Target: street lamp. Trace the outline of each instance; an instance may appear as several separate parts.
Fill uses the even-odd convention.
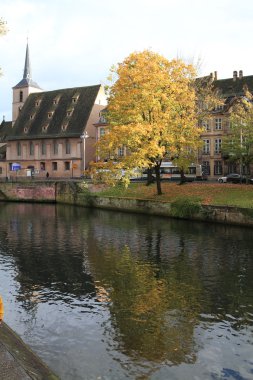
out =
[[[83,161],[83,175],[84,173],[86,168],[85,157],[86,141],[87,138],[89,138],[89,136],[86,130],[80,137],[83,141],[82,157]]]

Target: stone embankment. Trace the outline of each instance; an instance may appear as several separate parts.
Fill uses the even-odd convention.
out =
[[[0,379],[17,380],[55,380],[59,379],[47,366],[46,364],[42,362],[40,358],[32,352],[28,346],[19,338],[17,334],[4,323],[2,323],[0,327]]]
[[[81,183],[68,181],[64,182],[57,182],[43,181],[45,182],[13,183],[4,183],[0,184],[0,200],[7,201],[38,202],[50,202],[98,208],[119,211],[138,213],[161,216],[209,222],[221,223],[246,226],[253,226],[253,210],[249,209],[225,206],[206,206],[188,202],[177,204],[176,202],[172,203],[151,200],[100,196],[93,194],[97,190],[92,184],[87,188],[83,188]]]

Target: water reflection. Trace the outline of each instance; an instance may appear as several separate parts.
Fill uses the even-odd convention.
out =
[[[94,269],[95,276],[104,295],[103,301],[108,302],[117,341],[121,350],[126,354],[134,357],[161,363],[166,360],[173,364],[184,362],[190,363],[195,361],[193,331],[199,311],[199,304],[200,284],[195,272],[191,272],[188,277],[182,278],[180,272],[189,270],[187,263],[182,256],[180,264],[163,270],[158,266],[142,260],[134,258],[128,247],[119,252],[112,248],[102,253],[96,248],[90,258],[91,265]]]
[[[16,278],[20,285],[20,296],[26,301],[30,301],[30,292],[34,299],[34,293],[42,292],[41,301],[47,301],[47,298],[56,298],[65,295],[77,297],[82,297],[89,293],[95,292],[91,277],[82,270],[83,260],[83,234],[73,236],[74,230],[73,226],[69,225],[68,219],[62,218],[57,218],[57,209],[50,205],[36,206],[28,204],[17,204],[19,205],[6,206],[1,209],[0,219],[5,221],[6,230],[1,232],[0,247],[2,254],[7,256],[12,255],[15,259],[15,263],[18,273]],[[50,289],[50,294],[43,292],[43,289]],[[68,296],[63,300],[68,302]],[[29,302],[32,308],[33,301]]]
[[[191,377],[226,379],[229,373],[236,373],[237,378],[250,379],[251,368],[249,343],[253,328],[253,262],[251,230],[220,225],[202,224],[148,217],[51,205],[7,204],[2,203],[0,210],[0,285],[8,300],[13,326],[43,357],[65,379],[90,379],[102,376],[113,378],[187,379]],[[68,358],[68,365],[61,359],[63,351]],[[97,366],[97,355],[102,358]],[[215,350],[222,344],[218,355]]]

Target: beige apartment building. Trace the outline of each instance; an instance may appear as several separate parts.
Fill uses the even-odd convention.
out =
[[[243,76],[243,72],[241,69],[238,74],[237,70],[233,72],[233,76],[230,78],[218,80],[216,71],[214,75],[210,73],[214,86],[219,90],[224,101],[224,105],[217,107],[206,119],[203,124],[204,130],[203,135],[202,133],[203,146],[198,155],[198,163],[202,164],[204,171],[210,179],[217,179],[219,176],[240,171],[239,166],[234,163],[228,161],[222,154],[222,145],[224,137],[229,133],[230,125],[230,113],[229,113],[231,105],[235,97],[239,97],[244,95],[244,88],[247,87],[250,92],[253,92],[253,75],[249,76]]]

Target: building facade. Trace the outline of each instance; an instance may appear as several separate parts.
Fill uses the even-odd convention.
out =
[[[47,175],[56,178],[67,178],[80,177],[88,167],[91,161],[100,161],[96,153],[95,143],[105,132],[107,126],[105,116],[106,99],[103,87],[99,85],[56,90],[52,91],[43,91],[37,83],[32,80],[29,50],[28,44],[26,50],[23,77],[13,88],[12,122],[3,121],[0,125],[0,179],[35,176],[41,179]],[[229,134],[230,122],[230,108],[235,97],[243,96],[245,86],[253,94],[253,76],[243,76],[241,69],[238,74],[235,70],[231,78],[223,79],[217,79],[217,72],[210,74],[210,78],[213,82],[214,87],[219,90],[224,101],[224,105],[216,107],[208,116],[203,123],[203,132],[201,136],[203,143],[195,162],[201,165],[206,176],[211,179],[216,179],[220,176],[239,171],[239,167],[234,163],[229,162],[222,154],[223,138]],[[119,157],[126,154],[125,148],[121,147],[115,155]]]
[[[41,178],[45,177],[64,178],[81,177],[88,167],[90,161],[95,161],[96,157],[95,151],[96,131],[94,125],[99,119],[99,112],[107,105],[104,90],[101,85],[71,88],[52,91],[44,91],[32,80],[28,47],[27,45],[23,78],[13,89],[13,98],[12,111],[13,119],[12,123],[2,122],[0,129],[3,147],[5,151],[2,156],[3,160],[0,160],[0,178],[34,177]]]
[[[246,87],[253,94],[253,76],[243,76],[243,72],[241,69],[238,74],[237,70],[233,72],[233,76],[230,78],[218,80],[216,71],[214,75],[210,74],[214,87],[219,90],[221,96],[224,101],[223,105],[220,105],[213,110],[203,123],[204,131],[201,136],[203,143],[202,149],[200,149],[198,156],[198,163],[202,164],[204,171],[210,179],[217,179],[219,176],[231,173],[239,173],[240,169],[238,165],[227,160],[222,153],[223,138],[229,134],[230,126],[230,108],[235,98],[244,96]]]

